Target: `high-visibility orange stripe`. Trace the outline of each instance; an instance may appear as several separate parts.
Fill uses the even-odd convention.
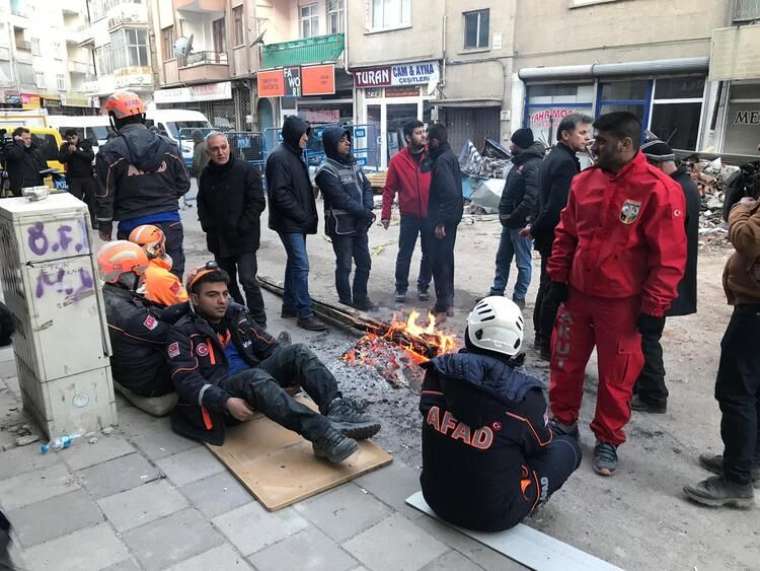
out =
[[[209,356],[211,364],[212,365],[216,365],[216,361],[215,352],[211,339],[208,339],[207,342],[209,350]]]
[[[204,427],[208,430],[213,430],[213,421],[206,407],[201,406],[201,410]]]
[[[550,444],[553,439],[553,435],[552,431],[549,431],[549,438],[546,442],[542,442],[537,432],[534,428],[532,424],[529,419],[507,411],[506,415],[518,420],[527,424],[539,444],[540,447],[544,447]]]

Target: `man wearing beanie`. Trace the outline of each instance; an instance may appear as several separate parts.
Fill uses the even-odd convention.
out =
[[[670,145],[651,135],[642,145],[641,149],[649,163],[662,171],[678,183],[683,191],[686,204],[685,223],[687,242],[687,258],[684,276],[678,286],[678,295],[665,315],[676,316],[689,315],[697,312],[697,265],[700,197],[696,185],[692,180],[685,166],[676,166],[675,157]],[[646,333],[642,332],[642,348],[645,362],[634,389],[636,393],[631,402],[631,408],[638,411],[663,414],[667,409],[667,399],[669,394],[665,384],[665,373],[662,348],[660,341],[663,329],[659,327]]]
[[[528,236],[522,236],[521,232],[535,218],[540,184],[539,172],[545,149],[541,142],[534,141],[533,132],[528,128],[522,128],[515,131],[511,138],[511,147],[513,167],[509,171],[499,205],[499,216],[502,227],[500,242],[496,257],[494,281],[490,291],[490,296],[503,296],[509,277],[511,263],[514,257],[518,270],[518,275],[512,298],[521,310],[525,308],[525,299],[532,275],[532,239]]]

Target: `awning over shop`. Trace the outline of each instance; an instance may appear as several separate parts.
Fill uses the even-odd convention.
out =
[[[464,98],[462,99],[450,99],[432,100],[431,103],[440,107],[453,108],[489,107],[502,107],[502,100],[494,98]]]
[[[603,77],[644,75],[661,75],[691,73],[707,73],[709,68],[709,57],[704,57],[640,61],[618,63],[524,68],[518,72],[518,77],[524,81],[534,80],[563,79],[581,79]]]

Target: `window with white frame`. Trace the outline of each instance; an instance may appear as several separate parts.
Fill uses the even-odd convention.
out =
[[[315,3],[306,5],[300,7],[301,38],[307,38],[319,35],[319,4]]]
[[[38,38],[32,38],[31,41],[31,49],[32,55],[37,56],[41,56],[41,50],[40,39]]]
[[[344,30],[344,0],[327,0],[327,14],[328,34],[333,34],[342,33]]]
[[[45,88],[46,86],[45,77],[44,73],[40,72],[35,72],[34,77],[35,75],[35,85],[39,88]]]
[[[146,30],[133,28],[125,28],[111,34],[111,46],[113,69],[118,69],[128,67],[145,67],[149,66],[146,34]]]
[[[672,148],[687,150],[695,150],[699,133],[705,82],[705,78],[701,76],[684,76],[676,77],[657,78],[654,83],[654,89],[649,130],[663,140],[667,141]]]
[[[244,45],[243,5],[240,5],[233,8],[232,7],[233,28],[233,45],[236,46]]]
[[[66,83],[65,76],[62,74],[57,74],[56,77],[57,90],[65,90],[66,88]]]
[[[490,24],[490,9],[483,9],[464,13],[464,49],[481,49],[489,47]]]
[[[372,18],[371,29],[378,30],[389,29],[411,25],[411,0],[371,0],[372,4]]]
[[[110,43],[94,49],[94,53],[96,62],[96,71],[97,75],[102,76],[111,74],[113,70],[113,61]]]

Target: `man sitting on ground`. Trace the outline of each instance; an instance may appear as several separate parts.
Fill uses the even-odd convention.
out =
[[[143,276],[144,294],[147,299],[157,304],[167,306],[186,302],[188,298],[187,292],[178,277],[170,271],[173,264],[172,258],[166,252],[166,242],[164,232],[156,225],[140,225],[130,233],[129,240],[142,248],[147,256],[149,264]]]
[[[174,389],[164,357],[170,327],[162,321],[161,309],[135,292],[149,264],[146,254],[137,244],[121,240],[107,243],[99,250],[97,258],[101,275],[104,281],[103,294],[113,354],[111,358],[112,373],[115,382],[137,395],[144,397],[157,397],[172,393]]]
[[[520,309],[515,303],[501,296],[491,296],[480,301],[468,316],[465,337],[466,350],[437,357],[423,365],[427,370],[421,393],[420,410],[423,415],[421,488],[426,502],[443,519],[453,524],[479,531],[501,531],[516,525],[559,489],[580,464],[581,452],[576,438],[567,435],[554,437],[548,423],[547,407],[540,380],[519,370],[525,356],[519,352],[523,343],[524,323]]]
[[[252,418],[255,408],[279,424],[298,433],[312,442],[315,455],[336,464],[343,461],[359,449],[355,439],[369,438],[379,431],[380,423],[361,415],[353,402],[341,396],[334,376],[306,346],[301,344],[283,346],[255,324],[244,306],[230,301],[229,276],[212,261],[190,274],[187,284],[190,300],[176,321],[167,352],[173,380],[181,401],[172,416],[172,428],[183,436],[217,445],[224,444],[226,424],[238,421],[243,422]],[[291,397],[283,387],[302,387],[319,407],[319,414]]]

